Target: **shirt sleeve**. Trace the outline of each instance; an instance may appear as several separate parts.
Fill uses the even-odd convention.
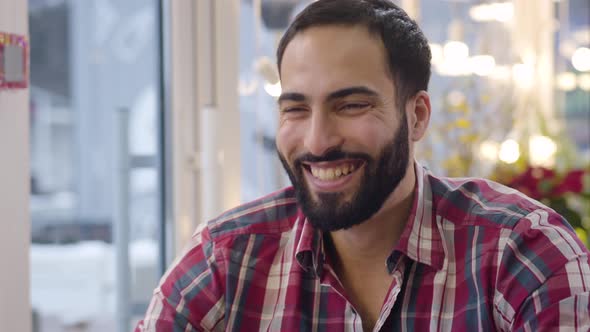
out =
[[[496,284],[496,294],[494,300],[495,312],[500,318],[495,321],[500,323],[498,328],[505,331],[553,331],[557,330],[578,331],[590,331],[590,273],[588,249],[582,243],[562,217],[552,211],[539,210],[530,214],[516,225],[508,239],[502,253]]]
[[[144,319],[138,323],[135,332],[175,331],[215,331],[222,328],[219,323],[224,319],[224,302],[221,270],[216,259],[215,247],[205,224],[196,231],[184,252],[173,263],[161,280],[159,285],[155,290]]]

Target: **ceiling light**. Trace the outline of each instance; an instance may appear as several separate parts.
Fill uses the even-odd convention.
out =
[[[499,159],[504,162],[510,164],[515,163],[520,157],[520,150],[519,145],[516,141],[512,139],[508,139],[501,144],[499,154]]]
[[[500,22],[508,22],[513,19],[514,13],[514,5],[510,2],[497,2],[493,3],[486,3],[473,6],[469,9],[469,15],[474,21],[481,22],[497,21]]]
[[[590,91],[590,74],[582,74],[577,76],[577,81],[579,88],[585,91]]]
[[[282,92],[282,90],[280,82],[278,82],[274,84],[269,83],[265,83],[264,86],[264,90],[271,96],[276,98],[280,96]]]
[[[431,59],[431,63],[435,65],[437,65],[443,62],[444,57],[443,53],[443,49],[441,45],[439,44],[433,43],[429,43],[430,48],[432,57]]]
[[[581,47],[577,49],[576,50],[572,56],[572,64],[576,70],[583,72],[590,71],[590,48]]]
[[[538,166],[546,167],[550,168],[554,166],[555,162],[555,153],[557,150],[557,146],[555,142],[550,138],[546,136],[535,135],[530,137],[529,143],[530,162],[532,166],[540,167]]]
[[[468,46],[464,43],[459,41],[450,41],[445,44],[443,48],[443,52],[445,60],[448,60],[454,63],[455,62],[463,61],[467,59],[469,55],[469,50]]]
[[[496,161],[498,158],[499,149],[499,145],[496,141],[487,140],[481,143],[479,153],[482,158],[489,161]]]
[[[488,55],[478,55],[471,58],[469,62],[470,62],[471,71],[475,74],[479,76],[486,76],[490,75],[493,71],[495,67],[495,60],[492,56]]]

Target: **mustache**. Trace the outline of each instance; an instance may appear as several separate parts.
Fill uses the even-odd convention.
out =
[[[296,158],[294,162],[295,165],[299,165],[304,162],[309,162],[313,163],[337,161],[343,159],[359,159],[367,161],[371,161],[371,157],[368,154],[362,153],[345,152],[340,149],[334,149],[327,152],[320,156],[317,156],[310,153],[304,154]]]

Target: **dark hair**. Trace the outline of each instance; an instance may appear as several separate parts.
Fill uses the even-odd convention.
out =
[[[421,90],[427,90],[431,72],[430,62],[431,54],[427,39],[415,21],[410,18],[404,11],[389,0],[320,0],[313,3],[300,12],[289,26],[280,41],[277,51],[277,62],[279,73],[282,60],[286,47],[296,34],[310,27],[326,25],[365,25],[371,33],[381,38],[386,50],[390,73],[395,83],[398,106],[402,108],[408,98]]]

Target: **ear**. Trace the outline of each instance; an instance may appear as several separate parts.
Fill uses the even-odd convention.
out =
[[[423,90],[418,92],[415,96],[408,101],[406,107],[409,123],[410,139],[415,142],[420,140],[424,136],[430,120],[431,110],[430,98],[427,92]]]

